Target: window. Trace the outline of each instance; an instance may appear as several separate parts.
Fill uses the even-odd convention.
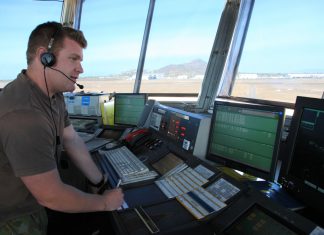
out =
[[[83,31],[88,42],[88,46],[84,53],[84,59],[83,63],[84,72],[81,76],[80,83],[85,84],[85,91],[124,92],[133,92],[134,81],[141,48],[147,13],[149,4],[149,0],[142,1],[122,0],[113,0],[109,1],[103,0],[97,0],[95,1],[85,1],[83,4],[82,16],[80,25],[80,29]]]
[[[32,30],[39,24],[49,21],[55,21],[60,22],[62,2],[54,1],[38,1],[23,0],[19,1],[0,1],[0,28],[1,32],[0,43],[0,49],[1,53],[0,60],[1,67],[0,74],[0,88],[4,87],[9,82],[15,79],[22,69],[26,68],[26,54],[28,38]]]
[[[320,98],[324,90],[324,69],[323,65],[324,57],[324,32],[322,29],[322,22],[324,22],[324,17],[322,13],[324,2],[320,0],[308,1],[295,1],[291,0],[283,1],[278,0],[268,1],[257,0],[255,2],[247,35],[238,71],[232,92],[232,96],[287,102],[294,103],[297,95]]]
[[[140,91],[146,93],[198,93],[200,89],[216,33],[221,13],[223,9],[225,2],[212,0],[201,1],[199,2],[191,0],[157,0],[155,5],[145,63]]]

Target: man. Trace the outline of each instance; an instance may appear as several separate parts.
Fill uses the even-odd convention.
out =
[[[111,211],[120,207],[123,201],[123,192],[119,189],[107,190],[102,195],[85,193],[62,182],[58,173],[57,164],[61,152],[63,148],[92,184],[101,188],[105,182],[104,178],[92,160],[83,141],[77,134],[70,123],[64,102],[63,92],[74,91],[77,78],[83,71],[81,64],[83,57],[83,50],[87,45],[86,40],[81,32],[54,22],[48,22],[35,27],[29,38],[27,52],[27,70],[23,70],[14,81],[8,84],[0,93],[0,230],[0,234],[46,234],[47,219],[45,215],[43,207],[69,213],[103,211]]]

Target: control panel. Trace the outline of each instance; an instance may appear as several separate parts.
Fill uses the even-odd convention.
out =
[[[211,117],[201,114],[197,114],[188,112],[159,104],[154,107],[151,115],[150,124],[150,128],[157,132],[162,136],[166,138],[172,142],[178,147],[191,153],[195,156],[204,159],[206,154],[210,124]]]

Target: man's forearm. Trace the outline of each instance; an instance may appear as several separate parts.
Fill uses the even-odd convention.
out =
[[[96,184],[100,182],[102,178],[102,174],[94,162],[86,147],[84,143],[80,137],[77,137],[74,142],[67,145],[66,148],[68,155],[76,166],[78,167],[93,184]]]

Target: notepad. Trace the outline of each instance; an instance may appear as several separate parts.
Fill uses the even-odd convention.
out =
[[[227,205],[221,201],[202,187],[199,187],[185,194],[177,196],[176,198],[193,216],[197,219],[202,219],[211,214],[218,211],[223,208]]]
[[[183,163],[183,160],[179,158],[175,155],[172,153],[170,153],[155,163],[151,166],[162,175],[166,174],[168,172],[179,165]]]

